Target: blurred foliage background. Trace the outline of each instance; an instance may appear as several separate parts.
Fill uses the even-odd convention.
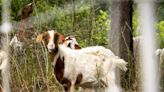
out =
[[[71,35],[76,35],[79,43],[81,47],[100,45],[107,47],[110,43],[109,35],[110,31],[110,27],[111,19],[110,21],[111,4],[111,0],[35,0],[35,6],[33,11],[30,17],[30,23],[33,29],[34,39],[38,33],[43,32],[49,29],[53,29],[66,36]],[[11,76],[10,81],[11,79],[11,84],[12,92],[60,92],[62,89],[60,85],[55,81],[52,70],[51,63],[50,64],[47,52],[43,46],[36,44],[34,40],[26,51],[25,55],[21,56],[15,51],[11,49]],[[160,2],[156,4],[155,14],[156,16],[156,24],[154,24],[155,29],[156,33],[157,43],[160,48],[164,48],[164,2]],[[21,16],[18,16],[18,14],[23,7],[33,0],[11,0],[11,21],[13,24],[21,21]],[[133,36],[139,36],[140,28],[140,23],[138,11],[136,3],[134,3],[133,8]],[[18,31],[17,27],[11,31],[11,38]],[[2,20],[2,12],[2,8],[0,8],[0,16],[0,20]],[[2,0],[0,0],[0,7],[2,7]],[[29,38],[30,41],[33,38]],[[3,23],[0,21],[1,24]]]

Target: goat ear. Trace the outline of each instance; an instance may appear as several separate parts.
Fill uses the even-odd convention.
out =
[[[75,44],[75,49],[81,49],[81,47],[79,45]]]
[[[79,36],[75,35],[73,36],[76,38]]]
[[[61,45],[65,40],[65,39],[64,35],[60,35],[58,41]]]
[[[60,36],[60,41],[63,42],[65,41],[65,36],[63,35]]]
[[[42,43],[41,42],[43,38],[43,35],[41,34],[39,34],[36,39],[37,44],[38,43]]]

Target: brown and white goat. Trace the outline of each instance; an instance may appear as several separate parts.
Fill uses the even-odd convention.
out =
[[[105,58],[107,57],[101,58],[99,56],[90,54],[83,53],[84,50],[86,50],[85,48],[78,50],[73,50],[59,43],[60,34],[56,32],[52,30],[51,30],[39,35],[38,34],[37,41],[39,44],[43,39],[47,49],[48,49],[50,54],[52,63],[54,68],[54,73],[59,83],[63,85],[65,91],[73,91],[73,86],[76,85],[77,85],[84,88],[97,88],[99,84],[105,91],[110,92],[120,92],[119,88],[117,86],[116,82],[115,69],[118,65],[116,64],[120,64],[123,67],[122,70],[126,70],[126,65],[127,63],[123,60],[117,57],[109,56],[111,57]],[[115,63],[117,62],[122,62],[120,63]]]
[[[31,13],[33,12],[35,0],[32,1],[32,2],[28,4],[19,11],[18,15],[21,15],[22,18],[18,27],[18,30],[14,36],[11,40],[10,42],[10,46],[14,48],[14,50],[18,51],[19,53],[20,54],[24,54],[25,48],[24,50],[25,37],[27,39],[26,35],[28,34],[24,31],[28,31],[26,29],[30,26],[29,19]]]

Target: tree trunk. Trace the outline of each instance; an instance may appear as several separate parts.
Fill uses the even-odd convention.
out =
[[[110,33],[110,47],[113,52],[121,58],[128,62],[128,71],[122,76],[125,77],[120,79],[122,79],[121,83],[124,84],[123,87],[127,89],[132,88],[133,82],[134,84],[135,76],[135,70],[133,56],[133,48],[132,31],[132,7],[133,1],[131,0],[112,0],[112,4],[111,21],[111,29],[109,35]]]

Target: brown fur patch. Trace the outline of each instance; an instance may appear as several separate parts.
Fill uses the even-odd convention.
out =
[[[58,33],[56,31],[54,34],[54,41],[55,45],[58,45],[59,39],[60,38]]]
[[[64,78],[62,82],[62,84],[64,88],[65,92],[70,92],[70,88],[72,84],[71,81],[65,78]]]
[[[0,86],[0,92],[3,92],[3,89],[1,85]]]
[[[60,56],[57,60],[57,61],[54,67],[54,73],[56,76],[57,79],[61,84],[64,78],[64,57],[62,61],[60,58]]]
[[[33,4],[29,5],[30,4],[26,5],[21,11],[21,14],[20,14],[24,20],[25,19],[28,18],[33,11]]]
[[[48,43],[50,40],[51,39],[50,36],[48,32],[46,32],[43,34],[43,38],[46,46],[47,48]]]
[[[79,45],[75,44],[75,49],[81,49],[81,47]]]
[[[63,85],[65,92],[69,92],[70,90],[71,85],[72,85],[70,80],[69,80],[66,78],[64,78],[64,56],[62,60],[61,61],[60,56],[57,60],[56,64],[54,68],[54,73],[56,77],[56,78],[59,82],[60,83]]]
[[[83,76],[80,72],[80,74],[78,74],[75,84],[76,85],[80,84],[83,78]]]

